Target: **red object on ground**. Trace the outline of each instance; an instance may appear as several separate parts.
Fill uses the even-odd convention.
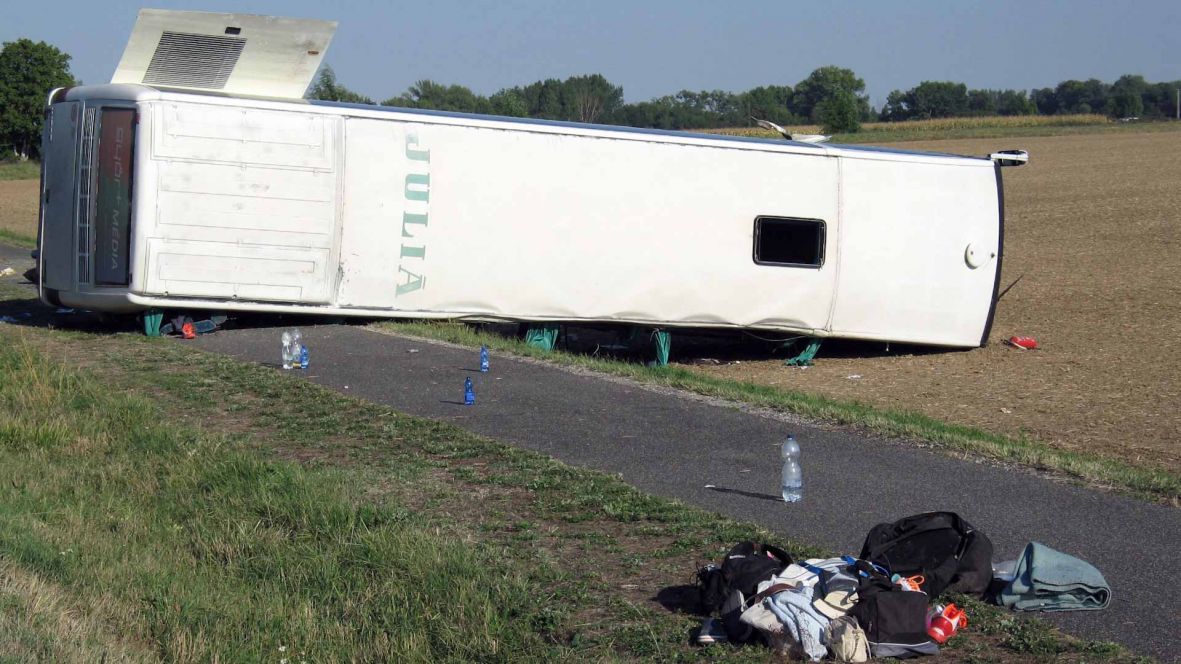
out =
[[[1033,337],[1021,336],[1012,336],[1006,341],[1009,345],[1026,350],[1030,350],[1038,348],[1038,343]]]
[[[968,622],[964,612],[953,604],[948,604],[941,612],[933,615],[930,619],[928,627],[928,635],[939,644],[943,644],[955,634],[959,628],[967,626]]]
[[[194,325],[190,322],[185,322],[182,327],[182,335],[184,339],[188,340],[195,339],[197,335],[195,331]]]

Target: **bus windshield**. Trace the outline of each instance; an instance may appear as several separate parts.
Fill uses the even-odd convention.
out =
[[[128,108],[104,108],[101,112],[98,146],[95,201],[92,214],[94,234],[94,284],[112,286],[126,286],[129,282],[129,262],[132,180],[132,168],[135,110]]]

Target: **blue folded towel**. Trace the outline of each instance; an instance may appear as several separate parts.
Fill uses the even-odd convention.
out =
[[[1105,608],[1110,602],[1111,590],[1101,573],[1089,563],[1036,542],[1030,542],[1026,547],[1017,564],[1014,580],[998,594],[998,602],[1016,611],[1049,611],[1094,610]]]

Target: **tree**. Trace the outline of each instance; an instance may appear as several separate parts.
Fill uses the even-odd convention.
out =
[[[893,90],[889,94],[880,114],[880,119],[889,122],[906,120],[910,118],[909,110],[906,103],[906,93],[900,90]]]
[[[1181,88],[1181,80],[1171,82],[1162,82],[1149,85],[1142,95],[1145,116],[1156,117],[1175,118],[1177,111],[1177,90]]]
[[[343,85],[337,84],[337,72],[333,71],[331,66],[325,65],[320,68],[320,73],[307,91],[306,99],[319,99],[323,102],[346,102],[352,104],[373,104],[373,99],[367,97],[358,92],[354,92]]]
[[[792,111],[801,117],[818,119],[815,112],[818,104],[842,91],[848,92],[853,95],[860,117],[867,117],[870,112],[868,97],[864,96],[865,84],[852,70],[833,66],[825,66],[815,70],[795,87],[792,106]]]
[[[528,117],[559,120],[563,119],[562,96],[562,82],[556,79],[547,79],[543,81],[538,81],[522,88],[514,88],[526,102]]]
[[[515,117],[528,117],[528,107],[526,102],[519,92],[519,89],[503,89],[492,95],[489,99],[492,109],[492,113],[496,115]]]
[[[1026,115],[1030,115],[1038,113],[1038,109],[1033,100],[1026,95],[1025,91],[1009,90],[1003,90],[998,93],[996,104],[996,113],[1003,116]]]
[[[967,110],[970,115],[981,116],[989,116],[998,114],[999,91],[983,89],[967,90]]]
[[[48,92],[54,88],[74,85],[75,81],[69,70],[69,55],[44,42],[36,42],[24,38],[11,42],[6,42],[0,50],[0,148],[9,145],[23,160],[37,155],[43,119],[44,106]]]
[[[1141,75],[1123,75],[1111,86],[1108,110],[1110,116],[1117,118],[1123,118],[1138,117],[1144,113],[1143,95],[1148,91],[1149,85]]]
[[[1042,88],[1031,91],[1030,98],[1038,114],[1047,115],[1056,114],[1060,107],[1055,89],[1049,88]]]
[[[968,110],[968,98],[966,84],[947,81],[936,82],[932,81],[924,81],[906,93],[906,103],[910,111],[910,117],[920,119],[953,117],[966,115]]]
[[[565,119],[591,123],[596,122],[602,115],[612,113],[623,104],[623,88],[612,84],[600,74],[594,74],[568,78],[562,85],[561,98]]]
[[[370,98],[350,90],[337,82],[335,73],[331,66],[324,65],[319,72],[316,82],[310,88],[305,96],[309,99],[329,101],[368,104],[373,105],[374,101]]]
[[[858,97],[848,90],[838,90],[823,100],[816,106],[815,113],[817,119],[822,125],[822,130],[824,134],[847,133],[859,132],[861,112]]]
[[[1057,103],[1056,113],[1106,113],[1107,107],[1109,90],[1110,86],[1096,79],[1090,79],[1086,81],[1068,80],[1059,83],[1054,92]]]
[[[388,100],[382,104],[416,108],[473,113],[492,113],[492,104],[488,99],[475,93],[467,87],[459,85],[444,85],[428,79],[423,79],[410,86],[407,91],[398,97]]]
[[[739,124],[743,124],[751,117],[768,120],[781,125],[793,124],[797,119],[790,107],[792,102],[793,90],[791,86],[783,86],[772,85],[757,87],[739,95],[737,101],[739,108]]]

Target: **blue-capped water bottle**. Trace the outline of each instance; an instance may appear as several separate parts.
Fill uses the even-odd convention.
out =
[[[483,345],[480,349],[480,372],[489,372],[489,354],[487,346]]]
[[[306,345],[301,345],[299,353],[299,362],[301,370],[307,370],[309,365],[309,354],[308,349]]]
[[[800,458],[800,449],[793,435],[789,435],[781,446],[781,455],[783,459],[781,486],[781,494],[784,502],[797,502],[801,500],[803,490],[802,469],[799,462]]]
[[[464,405],[474,405],[475,401],[475,395],[473,383],[471,377],[466,377],[464,383]]]

